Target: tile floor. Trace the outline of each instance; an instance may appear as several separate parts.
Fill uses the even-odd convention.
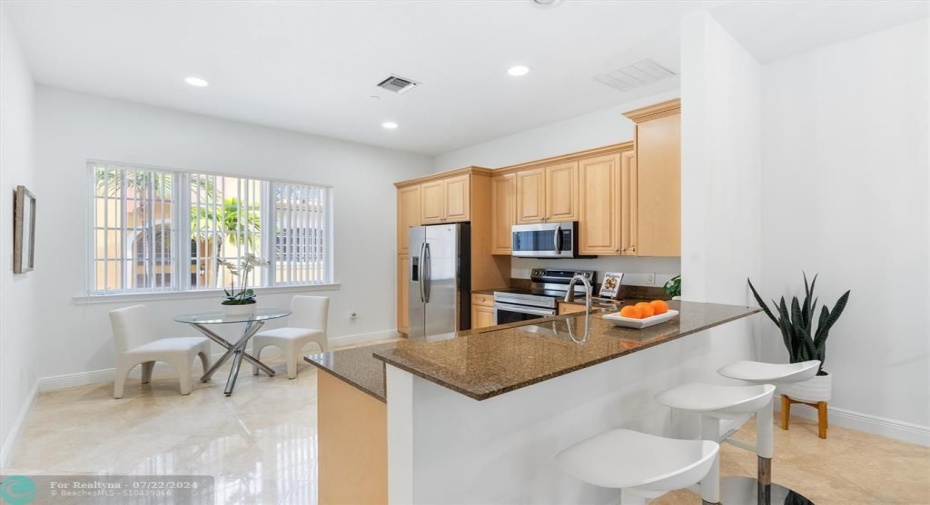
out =
[[[245,366],[234,393],[229,399],[222,394],[224,376],[221,370],[209,384],[196,384],[191,396],[179,396],[176,378],[156,378],[146,386],[130,378],[123,400],[113,400],[111,383],[41,393],[26,424],[8,474],[215,474],[217,504],[286,504],[303,505],[316,504],[316,369],[302,365],[296,381],[283,377],[284,363],[268,360],[280,374],[275,378],[253,377]],[[776,456],[772,479],[796,490],[819,505],[848,505],[889,503],[930,505],[930,449],[838,427],[831,427],[828,440],[818,439],[814,423],[795,417],[790,432],[775,428]],[[723,444],[722,475],[755,475],[755,456]],[[699,497],[682,490],[655,500],[654,505],[699,504]],[[751,441],[755,427],[749,422],[736,437]]]

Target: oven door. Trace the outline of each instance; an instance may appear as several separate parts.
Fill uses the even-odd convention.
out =
[[[553,316],[557,315],[557,311],[553,309],[526,306],[499,302],[495,302],[494,307],[494,325],[526,321],[536,319]]]

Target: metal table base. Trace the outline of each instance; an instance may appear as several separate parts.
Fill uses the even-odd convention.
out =
[[[230,396],[234,389],[241,364],[243,359],[256,366],[270,376],[274,376],[275,372],[269,367],[258,360],[245,351],[246,344],[253,335],[264,325],[264,321],[248,321],[242,335],[238,341],[231,343],[207,328],[203,324],[193,323],[192,325],[210,339],[227,349],[223,356],[200,378],[201,382],[208,382],[217,369],[232,357],[233,361],[229,376],[224,390],[225,396]]]

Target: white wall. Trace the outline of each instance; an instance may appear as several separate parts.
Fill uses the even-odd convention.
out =
[[[173,111],[38,86],[36,101],[36,153],[37,177],[50,182],[40,196],[41,215],[38,230],[36,283],[42,295],[43,316],[39,323],[41,361],[37,373],[45,377],[114,367],[114,349],[106,311],[131,302],[76,305],[71,298],[85,292],[88,179],[85,158],[90,158],[173,168],[258,176],[333,185],[335,202],[335,279],[342,287],[320,293],[331,297],[330,336],[390,333],[395,326],[395,182],[430,173],[430,158],[351,143]],[[177,314],[218,309],[219,298],[148,301],[162,334],[194,335],[196,330],[171,320]],[[293,293],[259,295],[259,306],[287,306]],[[353,323],[347,315],[353,310],[360,315]]]
[[[698,301],[740,304],[749,304],[746,277],[758,277],[761,259],[760,244],[761,231],[760,176],[761,158],[760,119],[761,65],[707,13],[699,13],[686,19],[682,26],[682,262],[683,298]]]
[[[34,315],[39,273],[13,274],[12,222],[13,192],[18,185],[24,185],[37,195],[39,203],[37,210],[39,219],[47,215],[43,209],[45,185],[41,185],[34,171],[33,154],[33,120],[34,84],[2,5],[0,5],[0,210],[0,295],[0,444],[0,465],[4,465],[10,455],[20,415],[30,404],[30,393],[36,382],[35,359],[35,346],[38,336]],[[37,266],[40,270],[47,266],[38,261]]]
[[[769,64],[763,70],[762,276],[759,288],[767,298],[803,294],[801,271],[821,274],[816,287],[821,301],[833,305],[843,290],[853,290],[846,311],[831,333],[825,367],[835,375],[832,407],[923,426],[926,437],[930,426],[930,351],[928,243],[928,108],[928,25],[926,20],[836,44]],[[773,325],[765,324],[764,358],[782,361],[787,355]]]
[[[494,169],[545,158],[633,140],[634,123],[622,115],[625,112],[678,97],[680,92],[676,90],[668,91],[542,127],[526,131],[438,156],[434,160],[433,170],[437,172],[475,165]],[[554,268],[595,270],[600,280],[604,272],[645,273],[656,273],[655,286],[662,286],[665,281],[680,271],[680,258],[640,258],[603,256],[593,259],[554,260],[514,258],[512,262],[512,278],[529,278],[529,271],[533,268]],[[642,279],[628,274],[622,283],[645,285]]]
[[[678,89],[652,95],[642,99],[621,103],[616,106],[541,127],[504,137],[437,156],[434,160],[433,169],[437,172],[471,166],[480,166],[492,169],[633,140],[633,123],[621,114],[638,108],[678,97]]]

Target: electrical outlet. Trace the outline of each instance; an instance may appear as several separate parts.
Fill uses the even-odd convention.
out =
[[[648,285],[655,285],[655,273],[647,273],[649,274],[645,274],[645,283]]]

